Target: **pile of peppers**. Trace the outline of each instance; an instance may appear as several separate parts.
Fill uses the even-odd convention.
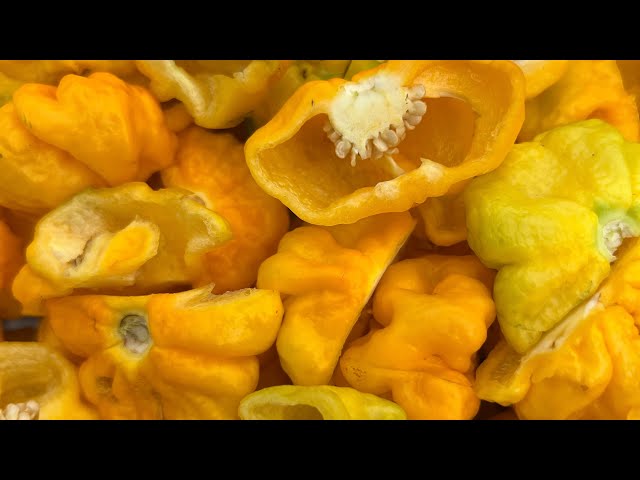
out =
[[[640,61],[586,60],[82,60],[0,60],[0,420],[93,419],[307,420],[640,419],[640,87]]]

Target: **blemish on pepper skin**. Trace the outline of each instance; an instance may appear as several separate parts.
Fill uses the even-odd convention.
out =
[[[312,108],[314,105],[314,101],[312,98],[311,103]]]

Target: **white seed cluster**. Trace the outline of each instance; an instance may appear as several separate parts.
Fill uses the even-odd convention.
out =
[[[0,409],[0,420],[37,420],[39,415],[40,408],[38,402],[30,400],[25,403],[11,403],[6,405],[4,409]]]
[[[335,145],[335,152],[338,157],[343,159],[349,156],[351,164],[354,168],[358,159],[378,159],[385,155],[391,155],[398,152],[397,145],[405,138],[407,130],[413,130],[421,121],[427,110],[427,104],[421,100],[426,95],[425,86],[418,84],[409,88],[407,93],[408,107],[403,116],[403,125],[390,125],[386,130],[378,132],[367,140],[364,151],[359,151],[354,144],[333,128],[330,122],[325,123],[324,130]]]

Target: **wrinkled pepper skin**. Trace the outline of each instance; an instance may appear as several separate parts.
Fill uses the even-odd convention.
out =
[[[282,319],[283,309],[278,291],[246,289],[217,296],[212,294],[210,286],[175,294],[160,294],[140,297],[74,296],[46,301],[47,316],[53,332],[69,351],[85,360],[80,367],[79,375],[82,392],[97,409],[102,419],[237,419],[239,402],[256,388],[259,371],[257,355],[267,350],[274,342]]]
[[[390,401],[346,387],[324,386],[299,386],[283,385],[260,390],[253,393],[243,399],[239,407],[239,415],[242,420],[406,420],[406,415],[402,408]]]
[[[527,101],[525,120],[518,138],[519,142],[530,141],[537,135],[555,127],[587,119],[597,118],[609,123],[618,129],[627,141],[638,141],[640,132],[640,123],[637,106],[634,97],[625,90],[620,71],[614,60],[571,60],[565,74],[553,85],[537,96]]]
[[[203,275],[203,254],[232,237],[229,225],[222,217],[208,209],[195,199],[192,192],[180,189],[162,189],[155,192],[145,183],[129,183],[118,187],[90,190],[80,193],[42,218],[37,226],[33,241],[27,246],[26,257],[30,271],[21,272],[14,282],[14,295],[23,305],[32,304],[35,296],[48,292],[45,297],[65,295],[74,289],[94,289],[95,293],[128,287],[128,292],[152,293],[190,284]],[[24,282],[34,275],[41,277],[43,281],[31,284]],[[24,288],[15,288],[19,278]]]
[[[37,138],[20,119],[12,102],[0,107],[0,185],[0,206],[31,216],[39,216],[54,208],[80,191],[90,187],[103,187],[107,184],[100,176],[66,152]]]
[[[618,130],[600,120],[593,119],[557,128],[538,136],[533,142],[516,145],[500,167],[493,172],[473,180],[465,193],[468,243],[485,265],[498,271],[494,288],[494,297],[501,329],[508,343],[519,353],[523,353],[535,345],[544,333],[554,326],[582,301],[592,296],[609,272],[616,250],[623,238],[640,235],[640,144],[626,142]]]
[[[138,68],[150,81],[149,88],[162,103],[176,98],[183,103],[197,125],[210,129],[231,128],[241,123],[248,114],[261,103],[271,88],[284,73],[291,61],[273,60],[137,60],[136,64]]]
[[[640,313],[640,240],[631,238],[622,245],[619,259],[613,265],[611,273],[597,293],[578,307],[551,331],[546,334],[536,346],[524,355],[518,354],[502,339],[478,369],[476,375],[476,391],[482,399],[506,405],[513,405],[519,419],[634,419],[640,411],[640,337],[638,332]]]
[[[16,404],[34,400],[39,404],[39,420],[86,420],[98,418],[97,412],[82,400],[75,367],[59,353],[45,345],[35,342],[0,342],[0,409],[11,403]]]
[[[211,133],[199,127],[192,127],[180,134],[176,165],[162,172],[162,183],[168,187],[177,187],[192,191],[203,201],[204,205],[219,214],[229,223],[233,238],[224,244],[209,251],[203,256],[203,275],[194,282],[197,286],[215,283],[214,294],[254,286],[259,266],[267,258],[276,253],[278,243],[289,227],[289,212],[277,199],[269,196],[260,189],[251,176],[245,162],[243,145],[229,133]]]
[[[110,73],[95,73],[87,77],[68,75],[63,78],[57,87],[40,84],[25,84],[14,93],[13,98],[16,113],[22,122],[35,137],[68,153],[99,175],[111,186],[133,181],[145,181],[152,173],[172,165],[177,144],[175,136],[167,127],[163,113],[157,100],[145,88],[128,84]]]
[[[486,339],[488,328],[495,319],[495,308],[490,294],[494,273],[473,256],[452,257],[434,255],[402,261],[390,266],[382,278],[374,296],[373,315],[383,328],[372,330],[368,335],[353,342],[340,358],[340,367],[346,381],[357,390],[378,395],[391,394],[391,398],[405,410],[409,419],[443,419],[460,420],[473,418],[477,413],[480,403],[472,388],[474,356]]]
[[[521,68],[525,77],[526,97],[528,99],[535,97],[560,80],[569,68],[570,61],[566,60],[517,60],[513,61]]]
[[[246,160],[253,176],[262,189],[285,204],[300,218],[311,224],[328,226],[355,222],[363,218],[381,213],[405,211],[431,197],[442,196],[459,183],[492,170],[501,162],[516,138],[524,117],[524,77],[519,68],[511,61],[391,61],[355,75],[351,81],[337,78],[306,83],[295,92],[272,119],[249,138],[245,145]],[[352,145],[349,151],[341,150],[346,145]]]
[[[18,318],[20,311],[20,306],[17,301],[13,298],[11,291],[12,282],[21,267],[24,263],[24,255],[22,249],[22,242],[2,220],[2,216],[0,214],[0,320],[8,318]],[[0,324],[0,341],[2,338],[2,329]]]
[[[344,344],[387,266],[391,263],[415,226],[415,222],[408,212],[394,214],[387,214],[369,218],[355,224],[330,227],[304,226],[287,233],[279,244],[278,253],[266,260],[260,267],[257,284],[258,288],[278,290],[283,296],[285,315],[276,343],[281,365],[295,385],[327,385],[331,378]]]

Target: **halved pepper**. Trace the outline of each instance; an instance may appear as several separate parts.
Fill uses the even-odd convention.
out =
[[[498,169],[472,181],[465,193],[468,243],[485,265],[498,270],[494,288],[494,297],[501,329],[508,343],[519,353],[523,353],[535,345],[541,337],[582,301],[592,296],[609,272],[615,253],[623,238],[640,235],[640,144],[627,142],[616,128],[600,120],[592,119],[556,128],[539,136],[532,142],[515,145],[510,154]]]
[[[406,415],[402,408],[390,401],[346,387],[324,386],[300,386],[282,385],[259,390],[245,397],[239,405],[239,415],[242,420],[406,420]]]
[[[24,263],[24,255],[22,249],[22,242],[2,220],[0,215],[0,320],[8,318],[18,318],[20,311],[20,305],[13,297],[11,293],[11,285],[16,274]],[[2,329],[0,325],[0,341],[2,338]]]
[[[165,189],[154,191],[145,183],[129,183],[118,187],[90,190],[80,193],[42,218],[38,224],[33,240],[26,250],[27,265],[15,280],[13,289],[15,297],[24,305],[32,305],[35,298],[65,295],[75,288],[93,289],[97,292],[112,292],[127,286],[129,294],[150,293],[185,286],[202,277],[204,269],[202,258],[206,252],[231,238],[228,222],[195,199],[192,192],[180,189]],[[33,282],[34,274],[42,278],[41,282]]]
[[[247,163],[257,183],[269,194],[279,199],[304,221],[318,225],[331,225],[351,223],[374,214],[405,211],[431,197],[442,196],[459,183],[493,169],[501,162],[516,138],[524,117],[524,77],[519,68],[511,61],[390,61],[377,67],[355,75],[351,81],[337,78],[306,83],[293,94],[274,117],[247,140],[245,147]]]
[[[59,353],[45,345],[34,342],[0,342],[0,419],[35,419],[50,420],[61,419],[66,420],[97,419],[97,412],[83,401],[81,396],[75,367]]]
[[[167,127],[159,103],[145,88],[129,84],[109,73],[95,73],[87,77],[68,75],[63,78],[57,87],[40,84],[25,84],[14,93],[13,100],[16,113],[29,132],[40,140],[67,152],[99,175],[111,186],[137,180],[144,181],[154,172],[173,164],[177,141],[175,136]]]
[[[150,81],[149,87],[159,100],[163,102],[176,99],[184,104],[198,126],[211,129],[231,128],[242,122],[248,113],[259,105],[269,90],[284,73],[290,62],[278,60],[137,60],[137,67]]]
[[[316,226],[304,226],[287,233],[279,244],[278,253],[266,260],[259,269],[257,287],[278,290],[284,297],[285,315],[276,344],[282,367],[295,385],[325,385],[329,383],[346,339],[368,301],[385,269],[393,260],[414,227],[415,222],[408,212],[394,214],[386,214],[365,219],[355,224],[324,228]]]
[[[520,419],[634,419],[640,410],[640,337],[638,330],[640,323],[640,239],[626,240],[620,249],[620,257],[614,264],[610,274],[597,293],[576,308],[541,339],[533,348],[523,355],[516,352],[502,339],[476,371],[476,391],[482,399],[506,405],[512,405]]]
[[[473,256],[452,257],[433,255],[415,259],[404,260],[390,266],[382,278],[374,296],[373,311],[375,319],[385,328],[375,329],[364,337],[354,341],[340,358],[340,367],[345,380],[357,390],[378,395],[391,394],[391,398],[405,410],[409,419],[471,419],[477,414],[480,403],[472,388],[475,354],[485,342],[488,328],[495,319],[495,308],[490,294],[494,273]]]
[[[638,141],[640,133],[640,121],[634,97],[625,90],[620,72],[615,60],[571,60],[565,73],[558,81],[539,95],[527,101],[525,120],[518,138],[519,142],[529,141],[539,134],[555,127],[583,120],[595,118],[605,121],[617,128],[628,141]]]
[[[269,349],[275,340],[283,316],[283,306],[277,291],[246,289],[215,296],[209,286],[174,294],[160,294],[138,297],[97,296],[74,296],[46,301],[47,318],[54,333],[71,353],[84,359],[79,371],[80,384],[84,394],[105,419],[237,419],[239,402],[257,387],[259,369],[257,355]]]
[[[535,97],[554,84],[559,81],[566,72],[569,67],[569,60],[515,60],[514,62],[519,66],[525,75],[526,97],[528,99]]]
[[[165,186],[182,188],[192,191],[209,208],[221,215],[230,225],[233,237],[230,241],[205,253],[202,259],[202,275],[194,281],[195,285],[215,283],[214,294],[252,286],[256,283],[258,269],[261,263],[276,252],[278,243],[289,227],[289,212],[278,200],[263,192],[253,179],[245,163],[243,145],[229,133],[213,133],[194,126],[181,133],[179,137],[179,147],[176,159],[178,164],[162,171],[162,180]]]

